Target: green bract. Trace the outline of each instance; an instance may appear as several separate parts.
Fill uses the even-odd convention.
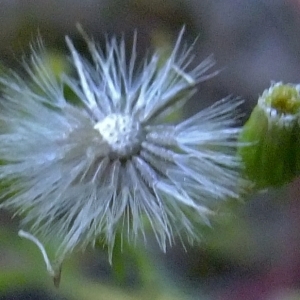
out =
[[[276,83],[272,85],[269,89],[265,90],[258,100],[257,104],[253,110],[240,135],[240,141],[245,145],[240,148],[239,152],[244,162],[246,175],[252,180],[257,188],[265,188],[273,186],[280,186],[290,181],[300,174],[300,134],[299,125],[300,103],[300,85]]]

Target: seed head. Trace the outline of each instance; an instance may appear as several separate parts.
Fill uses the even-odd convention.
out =
[[[195,68],[191,67],[191,48],[181,47],[182,30],[173,51],[163,65],[157,53],[147,59],[141,67],[136,67],[136,37],[130,57],[126,56],[124,40],[118,43],[115,38],[108,42],[103,52],[84,34],[92,59],[92,63],[87,61],[78,53],[70,39],[66,39],[78,77],[63,76],[60,80],[44,65],[41,57],[37,52],[33,52],[30,65],[25,66],[30,77],[25,80],[16,74],[0,79],[4,86],[0,114],[1,120],[5,122],[0,134],[0,157],[5,163],[0,165],[0,177],[12,182],[2,192],[4,200],[2,207],[8,208],[24,216],[22,226],[37,236],[44,242],[55,239],[61,243],[57,256],[61,259],[75,248],[83,248],[100,240],[107,244],[111,255],[116,233],[133,241],[140,236],[146,238],[146,228],[151,228],[161,248],[165,250],[167,244],[173,242],[174,236],[191,241],[198,238],[197,225],[202,222],[206,222],[218,200],[238,196],[240,162],[235,154],[239,129],[234,127],[235,110],[241,102],[227,98],[181,122],[173,123],[165,121],[168,116],[182,106],[194,93],[196,84],[215,75],[215,73],[205,74],[215,64],[211,56]],[[64,91],[66,86],[77,96],[79,104],[73,104]],[[21,236],[30,236],[22,231]]]

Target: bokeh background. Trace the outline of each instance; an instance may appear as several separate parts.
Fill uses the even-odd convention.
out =
[[[46,271],[40,252],[33,244],[18,237],[18,220],[6,212],[0,210],[0,300],[61,300],[127,300],[141,299],[174,300],[178,299],[221,300],[300,300],[300,180],[294,182],[280,189],[264,191],[248,197],[242,201],[228,202],[222,209],[225,213],[208,228],[198,228],[202,236],[202,242],[184,250],[179,242],[163,255],[149,238],[148,245],[125,245],[122,254],[117,248],[113,266],[109,265],[105,248],[89,249],[84,253],[76,253],[65,262],[60,289],[55,289]],[[84,28],[100,45],[105,43],[105,38],[114,35],[124,37],[130,47],[134,30],[138,32],[138,54],[141,58],[145,52],[160,49],[170,49],[184,23],[186,43],[191,43],[197,38],[194,48],[195,65],[213,52],[221,72],[217,77],[199,85],[199,90],[183,113],[188,115],[230,94],[244,98],[244,121],[254,106],[259,95],[274,81],[300,83],[300,0],[294,0],[84,0],[1,0],[0,5],[0,64],[16,69],[20,68],[22,59],[30,53],[29,45],[39,34],[44,40],[54,65],[60,68],[67,68],[67,62],[61,61],[61,55],[67,53],[63,36],[70,35],[81,50],[86,51],[84,44],[76,29],[76,23],[80,23]]]

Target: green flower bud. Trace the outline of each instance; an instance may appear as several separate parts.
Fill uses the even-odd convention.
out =
[[[240,141],[244,145],[240,147],[239,152],[244,162],[246,175],[252,180],[257,188],[263,188],[280,186],[290,181],[300,174],[300,130],[299,126],[300,104],[300,85],[284,84],[280,82],[273,85],[260,96],[257,104],[251,114],[249,119],[244,126],[240,135]]]

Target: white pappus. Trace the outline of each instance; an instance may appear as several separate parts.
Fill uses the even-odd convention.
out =
[[[92,60],[88,61],[80,55],[69,38],[65,38],[79,78],[64,76],[59,79],[47,69],[38,53],[33,51],[30,64],[26,65],[28,77],[24,79],[14,73],[1,79],[3,90],[1,102],[0,119],[3,124],[0,130],[0,178],[8,182],[2,190],[2,207],[9,209],[23,217],[22,228],[26,228],[45,243],[55,238],[61,242],[56,257],[61,260],[76,248],[84,248],[89,244],[94,245],[98,239],[107,244],[111,256],[116,234],[134,241],[139,235],[146,239],[145,231],[150,227],[163,251],[175,238],[192,241],[198,238],[197,225],[211,217],[213,205],[219,200],[238,196],[241,163],[236,155],[237,139],[239,128],[235,127],[236,109],[240,104],[239,100],[227,98],[185,120],[175,124],[165,121],[167,116],[183,105],[195,91],[196,84],[213,76],[207,72],[215,63],[210,56],[195,68],[191,68],[192,47],[181,46],[183,31],[182,29],[171,54],[163,63],[157,53],[146,59],[140,67],[136,66],[136,38],[129,57],[125,52],[124,39],[119,42],[114,38],[107,42],[105,51],[100,50],[95,43],[84,34]],[[64,91],[67,85],[81,102],[75,105],[70,102]],[[34,236],[21,231],[20,235],[34,240]]]

